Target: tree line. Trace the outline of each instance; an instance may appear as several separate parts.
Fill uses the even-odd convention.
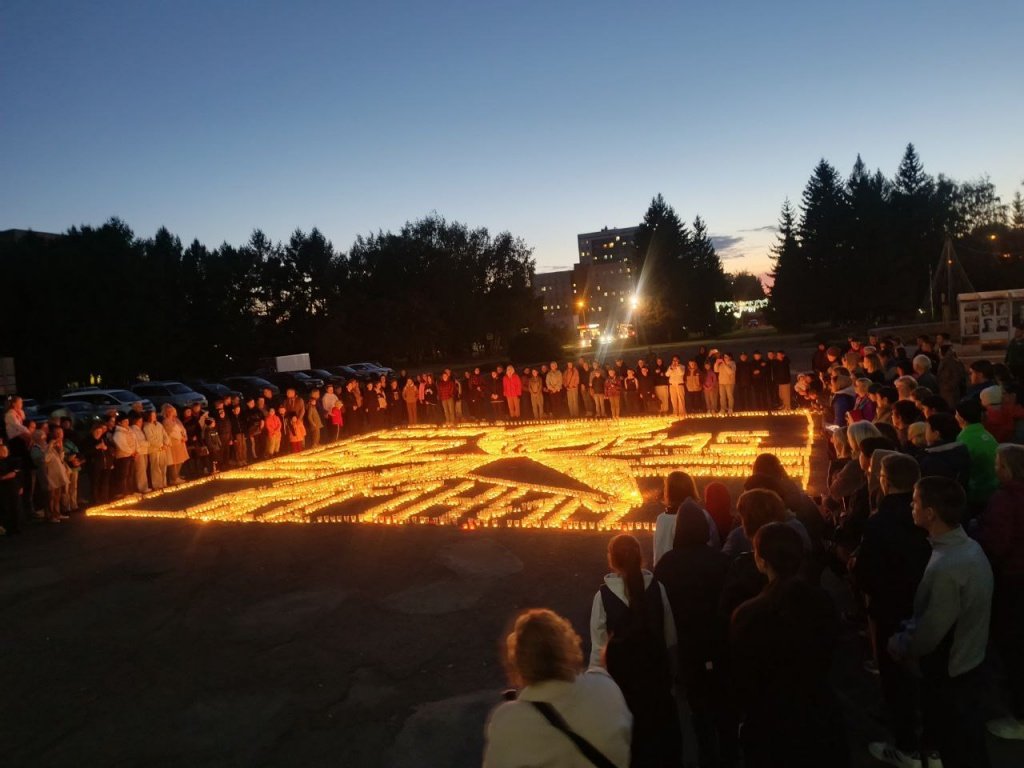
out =
[[[815,323],[875,323],[900,321],[930,315],[931,280],[938,267],[945,238],[951,238],[960,261],[975,291],[1024,287],[1024,201],[1018,189],[1010,205],[1004,204],[987,176],[971,182],[958,182],[940,173],[936,178],[927,173],[913,144],[908,144],[893,178],[887,178],[880,169],[870,172],[859,154],[848,177],[843,179],[837,169],[823,158],[814,169],[803,192],[798,210],[786,199],[781,211],[771,273],[770,312],[775,325],[784,330]]]
[[[347,253],[339,252],[319,230],[295,231],[285,243],[274,243],[259,229],[239,248],[226,243],[212,249],[195,240],[187,246],[164,227],[151,238],[138,238],[124,222],[115,218],[98,227],[74,227],[58,238],[30,234],[0,243],[0,261],[8,289],[1,354],[15,356],[21,390],[47,394],[66,384],[88,384],[91,376],[101,375],[104,385],[121,386],[143,372],[154,378],[223,375],[254,370],[262,357],[308,351],[317,366],[371,358],[411,364],[502,349],[519,329],[539,325],[541,313],[532,289],[533,253],[521,238],[449,221],[436,214],[406,224],[397,232],[381,232],[357,238]]]

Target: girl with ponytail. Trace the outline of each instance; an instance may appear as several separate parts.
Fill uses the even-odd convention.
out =
[[[672,696],[672,660],[675,654],[676,636],[674,619],[664,588],[643,565],[640,545],[635,537],[623,534],[613,538],[608,545],[608,560],[611,570],[593,601],[591,620],[591,667],[604,667],[619,686],[634,717],[631,765],[635,767],[679,765],[681,761],[681,736],[675,702]]]

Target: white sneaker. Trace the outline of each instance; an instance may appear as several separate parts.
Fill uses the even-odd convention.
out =
[[[872,742],[868,744],[868,752],[878,761],[900,768],[923,768],[921,758],[915,753],[909,754],[901,751],[891,744],[884,742]]]
[[[1009,716],[990,721],[986,725],[988,732],[997,737],[1002,739],[1013,740],[1024,740],[1024,723],[1012,717]]]

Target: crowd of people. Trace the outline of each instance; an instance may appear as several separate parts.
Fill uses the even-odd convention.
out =
[[[0,525],[11,535],[30,517],[60,522],[86,503],[102,503],[371,430],[410,424],[554,418],[614,418],[643,414],[723,413],[805,407],[818,412],[831,459],[821,494],[812,498],[792,480],[772,453],[757,457],[735,503],[724,484],[712,481],[701,489],[682,471],[666,477],[662,496],[645,511],[657,522],[649,558],[632,535],[615,536],[608,546],[609,573],[591,603],[590,658],[585,666],[581,640],[565,619],[541,609],[521,613],[507,641],[507,665],[519,696],[496,709],[488,724],[485,766],[555,765],[680,766],[681,758],[680,701],[687,702],[701,766],[813,766],[845,766],[852,750],[829,676],[842,621],[863,626],[866,674],[877,676],[892,738],[866,747],[879,762],[908,768],[988,765],[985,735],[1024,740],[1024,331],[1021,327],[1002,364],[980,359],[964,367],[948,337],[919,337],[913,355],[894,338],[819,345],[808,368],[793,376],[786,353],[738,355],[701,348],[692,359],[555,362],[517,372],[514,366],[398,377],[316,390],[304,399],[293,390],[214,402],[212,409],[113,412],[77,433],[70,419],[34,421],[16,396],[7,403],[0,454]],[[828,573],[847,586],[857,609],[840,617],[822,583]],[[1002,699],[991,696],[993,678],[999,680]]]
[[[589,660],[580,636],[567,620],[544,608],[519,613],[506,640],[505,661],[514,688],[487,721],[484,765],[490,768],[527,765],[682,766],[681,711],[689,711],[699,765],[789,768],[849,765],[857,748],[884,764],[914,768],[989,766],[985,732],[1001,739],[1024,740],[1024,413],[1022,406],[1023,327],[1002,364],[978,361],[965,368],[948,339],[919,338],[916,353],[907,356],[895,339],[850,340],[845,346],[819,345],[809,372],[798,374],[794,396],[819,412],[830,459],[822,494],[812,497],[791,480],[773,454],[757,456],[735,504],[723,483],[711,481],[701,489],[686,472],[666,477],[650,553],[631,535],[614,536],[607,548],[610,568],[591,605]],[[830,675],[843,625],[860,630],[865,675],[877,680],[890,740],[851,745]],[[827,584],[845,591],[853,609],[840,613]]]

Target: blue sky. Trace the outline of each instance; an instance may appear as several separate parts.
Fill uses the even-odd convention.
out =
[[[869,166],[892,174],[908,141],[916,143],[927,171],[966,180],[988,173],[1006,201],[1024,178],[1024,91],[1019,58],[1024,2],[703,3],[665,2],[260,2],[110,0],[100,3],[6,0],[0,17],[0,226],[55,231],[120,215],[142,237],[164,225],[187,241],[242,243],[256,226],[276,240],[317,225],[342,250],[360,233],[398,227],[429,212],[521,236],[534,248],[539,270],[571,265],[577,232],[638,223],[651,197],[660,191],[685,219],[701,213],[721,245],[727,269],[768,270],[767,250],[783,199],[798,200],[811,169],[822,156],[847,174],[859,151]]]

